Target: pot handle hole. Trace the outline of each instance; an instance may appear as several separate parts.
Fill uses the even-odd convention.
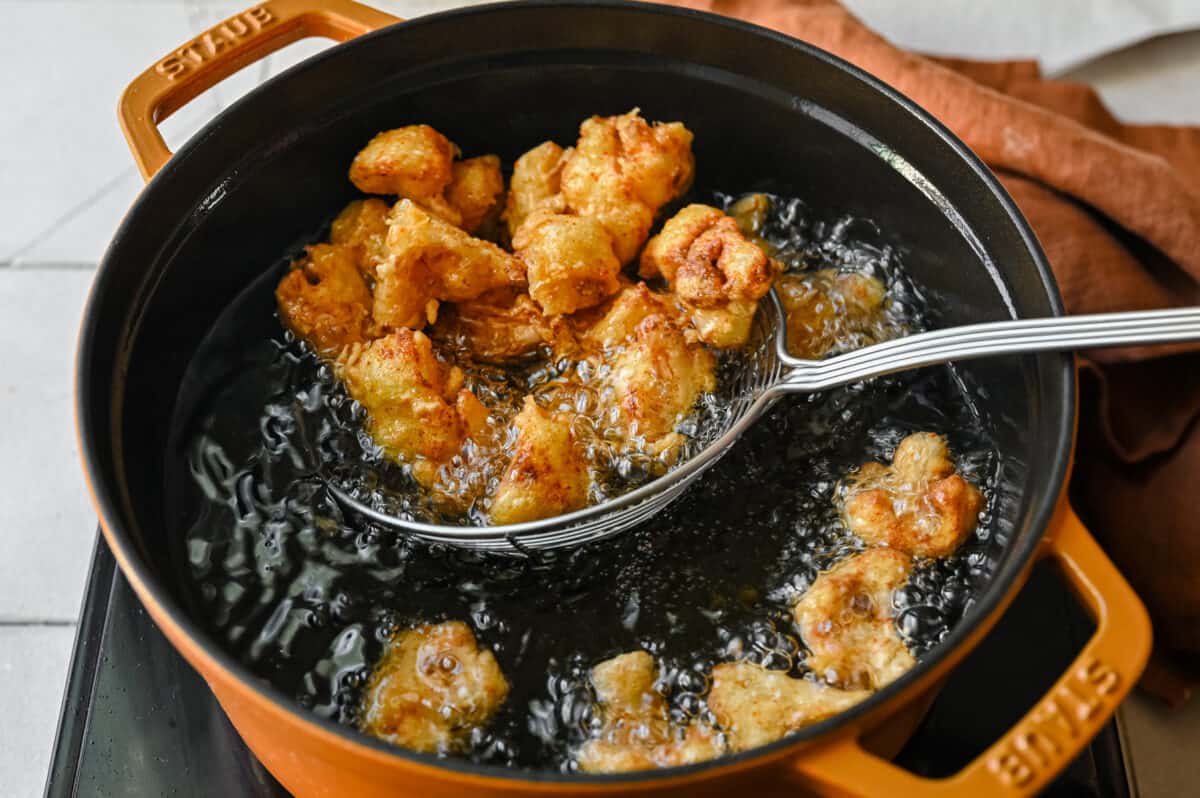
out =
[[[216,25],[169,53],[134,79],[122,94],[118,108],[119,121],[138,169],[147,181],[169,160],[172,154],[156,126],[195,97],[241,69],[298,40],[311,37],[324,37],[342,41],[402,21],[396,17],[350,0],[269,0],[258,4]]]
[[[800,783],[816,787],[821,793],[854,796],[968,796],[972,798],[1034,796],[1062,771],[1101,730],[1142,673],[1151,649],[1151,624],[1142,603],[1064,499],[1052,524],[1042,555],[1056,559],[1067,581],[1097,623],[1095,631],[1071,665],[1043,697],[1006,734],[956,774],[939,780],[918,776],[866,750],[854,734],[806,751],[793,765]]]

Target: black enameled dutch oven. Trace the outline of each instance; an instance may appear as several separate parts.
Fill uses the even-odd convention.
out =
[[[953,633],[905,677],[843,714],[757,750],[686,768],[617,776],[531,774],[419,754],[384,745],[310,713],[247,671],[189,616],[167,560],[172,534],[161,486],[168,429],[185,367],[217,316],[249,282],[353,197],[343,169],[362,143],[379,130],[420,120],[452,134],[466,152],[497,152],[509,162],[533,141],[573,139],[579,119],[640,107],[647,118],[684,120],[694,133],[706,185],[777,186],[901,231],[907,270],[945,302],[944,325],[1063,312],[1050,270],[1028,226],[988,170],[951,134],[904,97],[847,63],[792,38],[720,17],[659,6],[610,2],[526,2],[466,8],[405,23],[350,1],[270,0],[233,17],[170,54],[133,81],[120,103],[121,120],[138,165],[150,182],[118,230],[99,270],[82,326],[78,357],[77,420],[86,473],[107,540],[135,590],[167,637],[204,677],[253,753],[296,796],[494,795],[612,793],[727,794],[731,789],[859,795],[1025,795],[1037,791],[1085,745],[1132,686],[1148,654],[1150,632],[1143,608],[1063,499],[1076,415],[1073,359],[1054,354],[973,362],[966,368],[983,412],[996,421],[1005,492],[996,511],[1007,548],[990,584]],[[1054,557],[1098,623],[1095,634],[1063,677],[1012,730],[957,775],[937,781],[914,777],[880,757],[907,736],[937,685],[990,628],[1039,557]],[[226,110],[172,156],[154,126],[204,88],[292,40],[313,35],[347,40],[269,81]]]

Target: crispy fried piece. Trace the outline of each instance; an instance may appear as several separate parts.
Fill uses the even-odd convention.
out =
[[[570,194],[575,198],[570,207],[574,213],[596,219],[612,235],[614,251],[622,264],[632,261],[648,237],[655,215],[654,210],[635,199],[619,177],[601,174],[594,176],[573,177],[572,185],[585,184],[589,195]]]
[[[647,124],[637,108],[625,114],[608,117],[593,116],[581,124],[579,137],[572,160],[592,161],[591,167],[621,174],[635,199],[655,210],[686,192],[694,176],[694,160],[691,150],[693,135],[681,122]],[[570,161],[564,169],[563,182],[571,203],[570,192],[566,186],[572,166]]]
[[[530,296],[550,315],[558,315],[597,305],[620,288],[618,277],[621,265],[614,252],[611,236],[597,220],[586,217],[538,212],[527,218],[512,240],[514,251],[525,265]]]
[[[701,340],[714,346],[731,347],[743,345],[748,340],[751,324],[758,300],[768,292],[777,273],[777,267],[758,246],[745,238],[734,219],[715,208],[693,203],[677,213],[647,245],[641,256],[639,273],[644,279],[662,275],[682,303],[691,311]]]
[[[522,411],[512,420],[518,434],[513,457],[493,497],[490,512],[490,521],[498,525],[519,523],[566,513],[584,506],[587,501],[591,479],[586,459],[576,447],[568,416],[558,414],[550,415],[527,396]]]
[[[427,125],[412,125],[383,132],[374,137],[355,158],[350,169],[350,178],[356,187],[367,193],[396,195],[414,202],[427,212],[450,224],[472,233],[495,213],[504,189],[498,156],[488,155],[455,162],[458,148],[444,136]]]
[[[411,201],[401,199],[391,211],[387,241],[388,257],[379,267],[373,309],[377,322],[387,326],[419,329],[436,318],[437,299],[458,302],[474,299],[493,289],[522,283],[524,279],[523,267],[518,260],[495,245],[478,239],[424,211]]]
[[[755,301],[768,293],[774,274],[768,258],[758,246],[746,240],[734,219],[714,207],[691,203],[664,224],[662,231],[648,244],[641,258],[639,272],[643,278],[662,276],[682,299],[700,307],[715,307],[734,299]]]
[[[725,733],[732,751],[737,752],[769,743],[803,727],[835,715],[862,701],[872,693],[867,690],[844,690],[820,684],[814,681],[792,678],[782,671],[768,670],[752,662],[742,662],[718,664],[712,671],[712,686],[707,702]]]
[[[504,184],[500,166],[500,159],[493,154],[455,162],[452,167],[452,177],[445,191],[445,200],[460,213],[462,230],[474,232],[499,209],[499,201],[504,190]]]
[[[637,327],[646,317],[657,314],[676,321],[677,314],[669,298],[652,292],[643,282],[624,287],[608,307],[606,313],[583,331],[583,337],[586,342],[605,350],[613,349],[633,337]]]
[[[586,772],[613,773],[679,766],[710,760],[724,753],[724,744],[719,732],[700,722],[682,725],[671,721],[665,699],[654,689],[657,667],[650,654],[640,650],[620,655],[594,666],[591,676],[602,724],[597,736],[585,743],[576,754],[580,769]]]
[[[886,316],[886,288],[878,280],[856,273],[839,273],[834,269],[824,269],[817,272],[785,275],[777,281],[777,290],[787,315],[788,349],[793,356],[817,359],[835,351],[846,351],[893,338],[903,333],[903,328]]]
[[[715,390],[715,357],[700,345],[689,344],[682,330],[665,315],[656,313],[643,319],[636,325],[632,339],[612,360],[612,371],[607,380],[618,417],[630,437],[640,437],[650,444],[670,434],[690,411],[701,394]]]
[[[367,344],[357,344],[347,348],[337,359],[336,370],[352,397],[362,404],[368,412],[367,428],[373,439],[392,459],[413,464],[413,475],[424,484],[432,480],[437,464],[445,461],[458,450],[478,419],[477,401],[463,396],[463,373],[456,367],[447,367],[436,359],[430,339],[420,332],[402,328]]]
[[[647,124],[636,109],[626,114],[612,117],[593,117],[583,122],[576,146],[567,158],[561,174],[561,191],[571,212],[598,220],[612,235],[616,253],[622,264],[631,261],[646,239],[655,214],[660,207],[686,191],[694,174],[694,161],[691,151],[692,134],[681,123]]]
[[[680,328],[662,315],[656,314],[646,318],[635,327],[634,336],[625,348],[615,356],[609,381],[618,410],[618,417],[630,437],[638,437],[651,444],[671,434],[678,423],[688,415],[701,394],[715,390],[715,357],[701,347],[688,342]]]
[[[544,316],[540,308],[528,295],[515,288],[500,288],[488,292],[476,299],[457,303],[444,309],[429,334],[436,341],[446,342],[458,350],[468,352],[478,360],[489,362],[502,362],[522,357],[537,352],[538,348],[555,340],[558,325]]]
[[[509,686],[491,651],[479,648],[470,629],[463,622],[452,621],[403,631],[393,637],[371,676],[366,689],[360,726],[364,733],[416,751],[447,753],[464,749],[473,728],[485,725],[505,700]]]
[[[536,211],[559,213],[566,211],[565,200],[561,194],[561,173],[566,158],[570,153],[552,141],[546,141],[522,155],[515,161],[505,208],[502,215],[507,224],[510,235],[514,236],[527,217]]]
[[[869,462],[847,480],[843,514],[848,528],[869,544],[888,546],[916,556],[942,557],[951,555],[975,528],[984,502],[980,490],[956,473],[944,439],[934,432],[909,434],[897,447],[891,467]]]
[[[430,126],[419,124],[393,129],[379,133],[355,156],[349,171],[349,179],[361,192],[373,194],[396,195],[420,201],[425,198],[440,197],[452,178],[452,165],[457,149],[447,138]]]
[[[844,688],[878,689],[895,680],[914,665],[915,661],[897,632],[893,616],[892,593],[907,582],[912,565],[909,555],[891,549],[876,548],[852,555],[818,577],[794,607],[795,620],[810,654],[807,663],[817,675],[829,683]]]
[[[348,204],[333,221],[330,232],[330,243],[337,245],[357,247],[360,268],[364,275],[375,280],[378,266],[387,256],[386,242],[390,205],[376,197],[363,200],[355,200]]]
[[[285,325],[319,353],[330,353],[350,344],[366,341],[375,334],[375,325],[371,315],[371,294],[359,270],[357,251],[352,247],[324,244],[307,247],[307,255],[296,262],[276,288],[276,297],[281,317]]]

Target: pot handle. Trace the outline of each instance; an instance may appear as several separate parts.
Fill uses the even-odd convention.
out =
[[[1139,677],[1150,653],[1151,625],[1143,605],[1064,499],[1060,505],[1042,554],[1057,559],[1072,588],[1097,622],[1095,632],[1066,672],[1011,730],[958,773],[940,780],[921,777],[867,751],[854,735],[809,750],[793,764],[800,781],[828,793],[850,796],[902,795],[907,796],[1033,796],[1064,768],[1102,728]]]
[[[268,0],[252,7],[211,28],[168,54],[133,80],[122,94],[118,109],[120,123],[138,169],[147,181],[170,159],[171,153],[156,126],[196,96],[243,68],[297,40],[319,36],[341,41],[399,22],[399,18],[350,0]]]

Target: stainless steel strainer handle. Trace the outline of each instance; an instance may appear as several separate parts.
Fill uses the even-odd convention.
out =
[[[784,334],[777,335],[777,354],[785,369],[771,390],[775,393],[811,393],[897,372],[948,362],[1003,355],[1076,350],[1144,344],[1157,344],[1200,340],[1200,307],[989,322],[920,333],[878,344],[821,361],[798,359],[787,354]]]

